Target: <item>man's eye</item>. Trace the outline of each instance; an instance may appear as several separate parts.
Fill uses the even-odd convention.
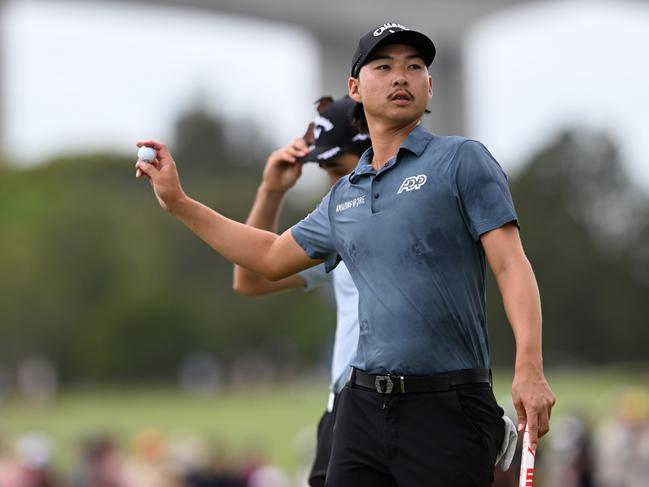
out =
[[[411,67],[409,68],[417,70],[419,69],[423,69],[423,67],[419,64],[413,64],[409,66]]]
[[[375,68],[379,70],[384,70],[389,69],[389,65],[385,64],[383,65],[379,65]]]

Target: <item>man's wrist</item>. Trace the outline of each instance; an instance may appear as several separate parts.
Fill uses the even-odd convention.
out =
[[[263,181],[258,188],[257,195],[261,197],[274,198],[283,198],[288,189],[272,187]]]
[[[175,199],[171,202],[165,202],[166,205],[169,212],[177,216],[191,206],[194,201],[183,192],[179,197]]]
[[[540,355],[527,355],[523,356],[517,356],[515,362],[515,372],[527,372],[534,371],[538,372],[543,373],[543,361]]]

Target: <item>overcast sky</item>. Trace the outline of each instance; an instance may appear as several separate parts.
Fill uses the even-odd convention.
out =
[[[13,160],[33,162],[59,152],[101,148],[116,151],[130,151],[138,138],[154,137],[169,141],[174,119],[200,97],[206,109],[238,119],[253,118],[273,144],[283,144],[302,133],[314,115],[313,101],[318,97],[320,77],[318,48],[308,33],[294,27],[196,11],[147,6],[93,2],[45,2],[33,0],[9,0],[4,14],[5,90],[5,139]]]
[[[562,128],[572,126],[587,127],[608,132],[620,146],[623,159],[628,162],[633,176],[644,188],[649,189],[649,63],[646,51],[649,46],[649,4],[645,2],[588,0],[584,1],[552,1],[519,7],[484,20],[475,26],[466,38],[465,58],[469,135],[481,139],[503,164],[512,169],[550,141]]]
[[[235,118],[254,118],[272,143],[280,145],[300,134],[313,115],[312,101],[319,95],[320,70],[318,48],[311,36],[298,28],[221,15],[163,8],[59,1],[9,0],[4,14],[5,90],[5,141],[13,160],[29,163],[63,151],[80,151],[97,148],[127,152],[136,138],[149,136],[169,140],[174,117],[200,95],[208,108]],[[503,11],[476,24],[465,39],[465,59],[468,135],[483,141],[507,170],[512,171],[565,127],[574,125],[606,130],[617,140],[636,180],[649,189],[649,138],[646,134],[649,109],[649,65],[645,51],[649,43],[649,7],[646,2],[618,0],[551,0]]]

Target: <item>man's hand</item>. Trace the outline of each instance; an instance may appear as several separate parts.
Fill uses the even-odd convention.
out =
[[[140,161],[136,161],[136,177],[139,178],[143,175],[148,178],[152,186],[157,199],[161,207],[168,211],[173,211],[174,206],[179,202],[187,198],[180,184],[175,162],[164,144],[154,140],[145,140],[136,142],[138,147],[146,146],[154,148],[157,152],[157,159],[151,163]]]
[[[516,368],[512,386],[512,398],[518,417],[518,431],[523,430],[527,424],[531,444],[536,445],[537,439],[545,435],[549,430],[549,425],[551,410],[555,403],[556,399],[540,367],[525,366]]]
[[[308,153],[308,147],[303,138],[298,138],[286,146],[273,152],[268,159],[263,173],[262,182],[262,188],[271,192],[285,192],[293,186],[301,175],[302,165],[298,159]]]

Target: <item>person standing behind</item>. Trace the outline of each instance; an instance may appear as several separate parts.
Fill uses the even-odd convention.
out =
[[[322,97],[318,102],[318,115],[303,137],[296,139],[285,147],[274,151],[268,158],[253,206],[246,222],[247,225],[273,232],[277,232],[277,221],[286,192],[295,185],[301,174],[302,163],[315,162],[327,173],[330,187],[355,168],[361,155],[370,145],[369,136],[360,133],[351,125],[350,116],[355,102],[346,96],[335,101],[330,97]],[[259,274],[235,264],[233,287],[237,293],[252,296],[269,294],[293,288],[304,288],[307,292],[325,283],[333,286],[337,309],[336,327],[332,359],[330,395],[327,407],[318,424],[316,453],[309,477],[309,486],[314,487],[324,487],[330,453],[337,396],[349,379],[351,371],[350,365],[358,342],[358,292],[345,265],[341,262],[331,273],[327,273],[323,265],[316,266],[278,281],[270,281]],[[313,142],[311,150],[307,147]]]

